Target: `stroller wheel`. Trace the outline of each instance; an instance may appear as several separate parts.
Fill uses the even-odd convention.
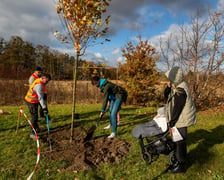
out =
[[[144,152],[142,155],[142,159],[148,163],[149,165],[152,161],[152,157],[151,154],[147,153],[149,152]]]
[[[170,164],[175,164],[177,160],[174,150],[173,152],[172,150],[169,154],[169,160]]]

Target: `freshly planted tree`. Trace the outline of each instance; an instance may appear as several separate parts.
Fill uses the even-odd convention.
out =
[[[103,13],[106,13],[106,7],[109,6],[109,0],[59,0],[56,4],[56,8],[60,18],[66,30],[67,34],[66,36],[62,36],[57,30],[55,33],[56,37],[60,39],[63,43],[71,41],[74,46],[76,56],[74,64],[74,73],[73,102],[72,114],[71,131],[71,141],[73,137],[74,116],[75,112],[76,93],[77,71],[78,63],[80,55],[81,57],[85,52],[86,48],[91,45],[96,44],[96,39],[102,37],[107,33],[110,19],[110,16],[103,18]],[[109,41],[107,38],[102,41],[98,43],[103,44],[103,41]]]
[[[150,45],[148,41],[143,41],[140,36],[139,38],[139,42],[136,46],[131,42],[127,43],[127,45],[123,48],[122,49],[122,56],[125,57],[125,63],[123,64],[119,64],[121,78],[125,83],[126,81],[126,86],[129,96],[129,97],[133,99],[133,103],[138,104],[143,104],[145,105],[149,100],[153,98],[154,90],[154,86],[157,82],[158,78],[158,75],[156,67],[156,61],[159,60],[159,56],[156,54],[156,50]]]

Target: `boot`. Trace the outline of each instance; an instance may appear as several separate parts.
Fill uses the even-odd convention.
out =
[[[185,173],[186,171],[185,166],[184,168],[184,163],[182,162],[178,162],[176,163],[171,166],[170,165],[170,169],[169,166],[167,171],[170,173]]]
[[[166,170],[166,172],[168,172],[172,170],[176,165],[177,167],[178,161],[176,161],[174,162],[169,164]]]

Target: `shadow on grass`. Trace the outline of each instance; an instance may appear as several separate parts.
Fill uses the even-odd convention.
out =
[[[135,125],[138,125],[147,122],[153,118],[156,114],[156,111],[155,113],[145,114],[138,114],[132,113],[135,111],[141,108],[137,107],[125,107],[123,108],[122,109],[121,118],[121,122],[122,122],[119,127],[133,127],[133,129]],[[90,111],[92,112],[83,113],[79,113],[80,119],[75,119],[74,122],[74,126],[88,126],[93,123],[95,124],[97,122],[100,111]],[[53,131],[59,131],[65,129],[63,128],[68,129],[68,127],[70,127],[70,120],[72,119],[72,115],[71,114],[69,115],[55,114],[51,117],[52,119],[52,124],[64,121],[68,121],[62,125],[58,125],[54,128],[50,128],[52,132]],[[1,132],[2,131],[13,130],[15,129],[16,131],[17,121],[15,121],[16,123],[12,126],[14,127],[6,127],[8,128],[0,127]],[[104,116],[102,120],[100,120],[100,124],[103,123],[109,122],[109,113],[107,112]],[[41,124],[46,124],[45,120],[39,118],[38,122],[39,126]],[[121,134],[129,133],[128,130],[123,130],[118,133]],[[19,129],[27,127],[29,127],[29,124],[20,126],[20,124]],[[41,131],[46,131],[46,128]],[[27,115],[30,116],[30,114]],[[21,119],[23,119],[22,116]]]
[[[75,119],[75,122],[82,124],[85,124],[91,122],[96,122],[100,113],[100,109],[99,111],[93,111],[85,113],[81,113],[79,114],[80,118],[81,119]],[[59,115],[52,117],[53,121],[54,122],[58,122],[63,120],[65,121],[70,119],[70,121],[72,117],[71,113],[70,115]],[[127,113],[131,111],[135,110],[139,108],[135,108],[129,107],[131,108],[124,108],[124,110],[122,109],[125,113]],[[102,120],[103,121],[109,120],[109,114],[107,111],[104,116]],[[127,114],[122,114],[122,117],[125,117],[126,115]],[[92,118],[92,117],[96,117],[97,118]],[[131,116],[133,114],[130,114],[130,115]]]
[[[3,128],[5,127],[0,128],[0,132],[11,130],[15,130],[16,133],[16,131],[17,125],[15,125],[9,128]],[[21,125],[20,124],[19,129],[23,129],[24,128],[29,127],[29,124],[25,125]]]
[[[151,117],[151,115],[154,115],[154,113],[150,114],[150,116],[143,114],[139,115],[134,115],[133,116],[133,111],[139,108],[131,107],[126,108],[122,109],[123,112],[121,114],[121,120],[128,118],[127,123],[123,123],[122,126],[132,124],[132,125],[137,124],[144,123],[142,122],[147,122]],[[82,113],[79,114],[80,118],[81,119],[75,119],[75,121],[74,122],[80,125],[84,125],[90,123],[95,123],[98,119],[98,117],[100,113],[100,111],[90,111],[92,112]],[[68,120],[72,118],[72,116],[70,115],[62,116],[64,115],[60,115],[56,117],[53,117],[53,122],[58,122],[64,120]],[[109,122],[109,114],[107,111],[104,116],[100,122]],[[130,113],[131,111],[132,113]],[[127,117],[131,117],[129,118]],[[93,118],[94,117],[96,118]]]
[[[222,144],[224,141],[224,125],[220,125],[213,129],[212,129],[209,131],[202,129],[200,129],[192,133],[189,133],[188,136],[188,145],[198,143],[198,145],[188,153],[188,168],[194,164],[200,164],[200,166],[203,166],[203,164],[207,163],[215,157],[217,155],[213,152],[209,150],[215,145],[218,144]]]

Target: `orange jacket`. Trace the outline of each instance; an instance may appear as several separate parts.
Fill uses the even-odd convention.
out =
[[[33,85],[30,85],[29,89],[25,97],[25,99],[27,102],[34,103],[39,103],[38,97],[37,93],[34,91],[34,86],[38,84],[41,84],[43,87],[43,95],[45,92],[45,86],[40,79],[40,78],[36,79],[32,84]]]

